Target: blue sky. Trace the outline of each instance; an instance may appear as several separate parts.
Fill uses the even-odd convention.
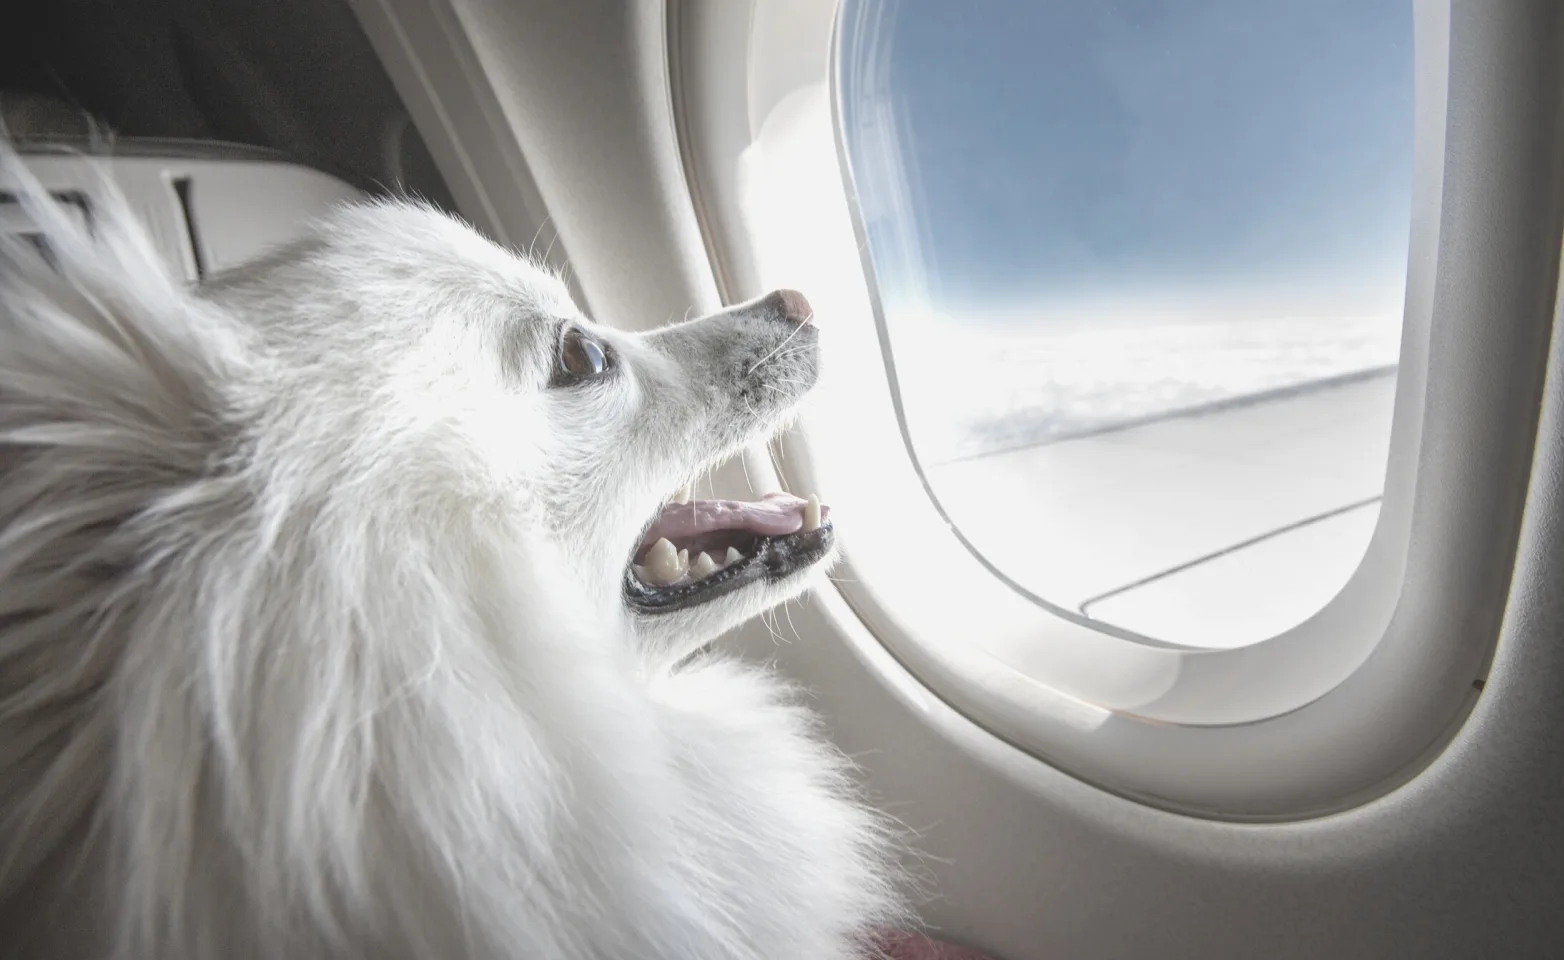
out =
[[[887,87],[916,176],[917,223],[936,298],[944,305],[972,307],[1103,296],[1116,291],[1217,290],[1240,285],[1277,291],[1399,284],[1406,253],[1412,146],[1412,10],[1408,0],[859,0],[876,35],[847,18],[844,51],[867,38],[889,72]],[[842,79],[849,144],[865,86],[849,64]]]

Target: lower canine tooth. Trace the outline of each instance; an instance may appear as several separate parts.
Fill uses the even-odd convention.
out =
[[[644,566],[647,576],[647,582],[657,585],[668,585],[680,580],[688,564],[681,564],[679,553],[667,538],[660,538],[649,551],[644,561]]]
[[[671,498],[671,502],[683,504],[689,502],[691,498],[691,493],[689,485],[685,485],[678,489]]]
[[[730,546],[727,551],[724,562],[724,567],[729,566],[744,559],[744,555],[738,551],[735,547]]]
[[[802,532],[810,532],[820,528],[822,521],[821,503],[818,496],[812,494],[807,501],[804,511]]]
[[[694,559],[689,568],[693,578],[698,579],[703,578],[717,571],[718,567],[715,561],[705,552],[699,552]]]

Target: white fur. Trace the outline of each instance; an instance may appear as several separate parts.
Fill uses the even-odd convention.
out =
[[[813,378],[814,342],[778,351],[780,327],[755,304],[638,338],[591,326],[555,278],[430,209],[382,203],[336,212],[303,241],[196,292],[176,284],[113,194],[96,195],[91,238],[47,211],[13,157],[4,172],[27,189],[60,270],[15,247],[0,252],[0,944],[39,960],[626,958],[835,960],[860,953],[865,932],[898,916],[883,822],[854,800],[849,771],[784,685],[762,669],[691,651],[737,622],[805,588],[804,578],[747,588],[695,611],[636,623],[621,602],[620,577],[639,528],[678,481],[776,428]],[[558,319],[576,318],[619,351],[621,374],[596,387],[549,387]],[[771,351],[773,366],[745,379],[739,360]]]

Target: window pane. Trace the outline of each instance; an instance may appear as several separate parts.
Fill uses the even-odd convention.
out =
[[[1056,608],[1165,641],[1215,647],[1258,641],[1299,623],[1330,600],[1362,559],[1382,495],[1399,345],[1409,222],[1413,110],[1412,10],[1407,0],[1120,0],[959,4],[936,0],[845,0],[839,69],[844,144],[857,191],[909,434],[931,488],[966,539],[1014,583]]]

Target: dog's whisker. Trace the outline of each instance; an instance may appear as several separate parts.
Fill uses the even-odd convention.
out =
[[[527,259],[536,261],[535,252],[536,245],[544,230],[548,227],[551,222],[551,216],[545,216],[539,225],[527,247],[526,251]]]
[[[781,608],[783,615],[787,620],[789,629],[795,639],[799,638],[799,634],[796,627],[791,620],[790,607],[791,601],[785,601]]]
[[[758,369],[784,348],[808,324],[807,320],[802,323],[795,324],[793,329],[784,340],[769,352],[754,363],[746,372],[745,376],[750,376]]]
[[[777,645],[791,645],[793,641],[784,635],[781,630],[778,621],[776,610],[774,609],[768,612],[768,625],[772,638]]]
[[[741,469],[744,474],[747,487],[754,491],[755,486],[751,477],[748,471],[748,457],[742,454],[738,457]]]

